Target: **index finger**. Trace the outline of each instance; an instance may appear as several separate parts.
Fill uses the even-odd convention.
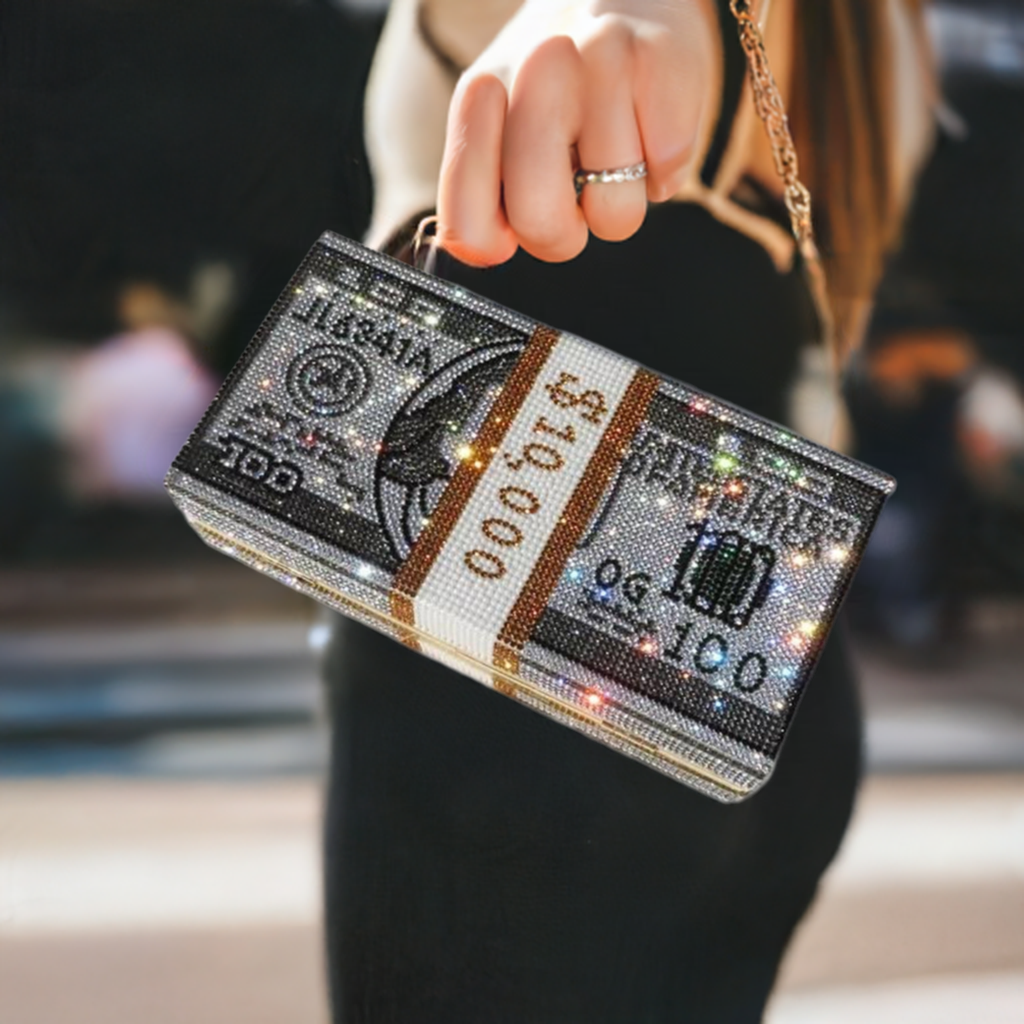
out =
[[[587,224],[577,202],[573,176],[573,148],[578,140],[583,116],[584,77],[582,60],[574,42],[566,36],[552,36],[540,44],[520,67],[513,84],[503,143],[503,175],[506,216],[521,245],[536,258],[553,262],[571,259],[585,247],[588,235]]]
[[[487,72],[461,83],[453,97],[449,115],[447,136],[438,189],[438,242],[461,262],[479,266],[498,264],[509,259],[516,251],[517,241],[503,210],[501,177],[502,141],[506,117],[507,95],[503,82]]]

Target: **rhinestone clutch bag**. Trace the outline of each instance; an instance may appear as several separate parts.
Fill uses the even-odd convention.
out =
[[[174,501],[209,544],[487,685],[722,801],[739,800],[765,783],[882,503],[894,487],[890,478],[715,398],[330,233],[315,245],[175,462],[166,481]]]

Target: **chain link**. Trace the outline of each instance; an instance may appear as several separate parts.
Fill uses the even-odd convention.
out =
[[[775,167],[784,187],[784,199],[792,230],[803,258],[827,343],[831,345],[833,338],[833,324],[823,269],[814,234],[810,192],[800,180],[798,160],[784,103],[768,61],[764,40],[753,13],[751,0],[730,0],[730,9],[737,22],[740,42],[746,56],[749,69],[755,109],[764,126],[771,146]]]
[[[799,179],[798,159],[790,130],[785,106],[770,67],[762,35],[752,12],[750,0],[730,0],[730,8],[737,21],[741,45],[747,57],[756,112],[764,125],[771,145],[776,170],[784,184],[786,205],[790,218],[792,231],[805,257],[817,258],[811,213],[811,200],[809,192]]]

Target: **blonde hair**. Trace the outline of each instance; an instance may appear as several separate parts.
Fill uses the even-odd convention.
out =
[[[915,36],[928,96],[934,92],[921,0],[904,0],[898,13],[892,0],[797,0],[794,30],[794,62],[790,106],[790,118],[803,178],[815,200],[815,224],[827,276],[839,358],[845,357],[861,338],[864,317],[889,254],[898,240],[909,191],[908,175],[898,149],[907,145],[897,121],[897,13]]]

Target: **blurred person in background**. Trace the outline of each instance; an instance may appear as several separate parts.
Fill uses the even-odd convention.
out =
[[[958,412],[959,462],[971,489],[963,516],[979,564],[970,583],[996,594],[1019,594],[1024,591],[1024,393],[1018,380],[1003,367],[986,362],[981,364],[963,394]]]
[[[166,501],[162,481],[172,461],[216,393],[217,382],[198,359],[185,332],[189,311],[152,281],[126,284],[118,298],[118,315],[126,331],[111,338],[81,356],[68,381],[63,412],[64,432],[71,456],[70,479],[74,491],[84,500],[128,503]]]
[[[845,831],[859,774],[861,721],[840,629],[827,645],[771,782],[743,804],[724,807],[523,708],[353,622],[339,624],[326,661],[335,723],[327,824],[327,942],[335,1021],[759,1022],[786,947]],[[771,150],[756,115],[729,6],[712,0],[394,0],[372,70],[367,101],[368,146],[376,190],[369,242],[403,255],[423,214],[438,211],[439,273],[543,322],[577,333],[776,420],[784,420],[804,348],[821,338],[821,325],[790,234]],[[842,360],[860,341],[876,284],[931,137],[933,90],[920,4],[914,0],[774,0],[756,5],[776,79],[790,111],[803,177],[814,197]],[[647,180],[585,186],[577,204],[572,171],[625,168],[646,160]]]
[[[934,326],[881,326],[848,381],[846,391],[856,431],[858,455],[891,473],[899,483],[896,492],[885,505],[858,575],[856,602],[860,624],[872,635],[907,653],[925,657],[936,656],[938,642],[950,639],[957,612],[956,585],[963,545],[957,543],[954,505],[962,490],[956,455],[958,412],[979,360],[975,344],[964,332],[940,322]]]
[[[856,359],[845,384],[860,457],[894,475],[899,488],[885,506],[859,571],[851,605],[856,623],[866,636],[887,645],[892,653],[927,663],[946,657],[962,639],[968,597],[1024,583],[1024,399],[1015,377],[987,357],[982,346],[960,328],[951,325],[952,315],[938,309],[927,318],[921,311],[883,317],[874,329],[869,349]]]
[[[1016,379],[1006,371],[992,366],[983,366],[974,376],[964,393],[959,410],[959,438],[967,470],[980,488],[993,495],[1014,494],[1019,492],[1024,472],[1024,396]]]

